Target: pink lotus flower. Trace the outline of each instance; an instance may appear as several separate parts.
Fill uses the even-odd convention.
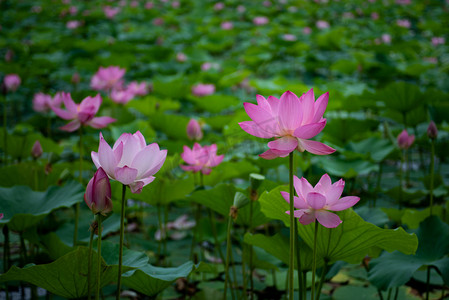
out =
[[[34,159],[36,159],[40,157],[43,153],[43,150],[41,145],[39,141],[40,140],[36,140],[36,141],[33,145],[31,150],[31,154]]]
[[[113,102],[120,104],[126,104],[134,98],[135,96],[134,92],[129,89],[130,88],[126,88],[124,89],[113,89],[110,94],[110,98],[111,98]]]
[[[386,44],[390,44],[391,42],[391,36],[392,35],[388,34],[384,33],[386,34],[382,34],[381,38],[382,42]]]
[[[326,119],[323,118],[323,114],[327,106],[329,95],[328,93],[323,94],[315,102],[313,88],[299,98],[293,93],[289,91],[285,92],[279,99],[271,96],[266,99],[262,95],[257,95],[257,99],[258,105],[250,103],[244,103],[245,111],[252,120],[239,123],[242,129],[253,136],[264,138],[271,138],[276,137],[277,139],[268,143],[269,150],[258,156],[267,159],[273,159],[277,157],[284,157],[296,149],[302,152],[307,151],[319,155],[325,155],[333,153],[335,149],[316,141],[308,140],[320,133],[326,124]]]
[[[304,177],[300,179],[296,176],[294,176],[294,186],[298,196],[294,196],[294,207],[298,209],[294,211],[294,215],[302,225],[308,225],[316,220],[325,227],[330,228],[335,228],[343,221],[335,214],[328,211],[342,211],[355,205],[361,198],[354,196],[348,196],[340,198],[346,183],[341,179],[333,184],[328,174],[324,174],[314,188]],[[290,204],[290,194],[286,192],[281,192],[284,199]],[[290,210],[285,212],[290,215]]]
[[[229,30],[233,29],[233,23],[229,21],[224,21],[226,22],[222,22],[220,26],[221,28],[221,29],[225,30]]]
[[[400,19],[402,20],[397,20],[397,22],[396,22],[399,27],[408,28],[410,28],[411,24],[409,20],[405,19]]]
[[[217,155],[217,145],[213,144],[209,146],[202,147],[199,143],[195,143],[192,149],[186,146],[183,147],[183,152],[180,157],[189,165],[182,165],[180,166],[183,170],[188,171],[192,171],[195,173],[199,171],[206,175],[210,174],[211,168],[217,166],[223,161],[224,155]]]
[[[405,129],[398,135],[397,140],[397,142],[400,149],[408,149],[413,143],[415,139],[415,136],[413,135],[409,135]]]
[[[4,77],[4,81],[3,82],[5,87],[8,92],[14,92],[17,90],[21,83],[21,79],[20,79],[19,75],[15,74],[9,74]]]
[[[199,97],[210,95],[214,93],[215,91],[215,85],[211,84],[201,84],[201,83],[192,87],[192,94]]]
[[[165,161],[167,154],[167,150],[160,150],[158,144],[154,143],[147,145],[145,139],[139,130],[135,134],[123,133],[115,143],[112,149],[100,133],[100,141],[98,153],[92,151],[91,156],[94,163],[97,168],[102,167],[109,177],[131,187],[131,193],[140,193],[143,187],[152,182],[155,178],[153,175],[159,171]]]
[[[66,125],[60,128],[60,129],[65,131],[72,132],[76,130],[82,126],[90,126],[97,129],[106,127],[109,124],[117,120],[107,116],[99,117],[94,117],[98,111],[102,101],[102,99],[98,93],[95,97],[86,97],[80,104],[76,104],[72,99],[70,93],[62,93],[58,96],[62,98],[62,102],[64,103],[66,110],[64,110],[60,107],[54,105],[52,108],[56,115],[65,120],[73,120]]]
[[[148,94],[149,93],[149,89],[147,83],[145,82],[137,83],[139,82],[133,81],[132,82],[128,84],[127,89],[128,90],[136,95],[140,96],[144,96]]]
[[[187,60],[187,56],[183,53],[182,52],[178,52],[176,56],[176,60],[179,62],[185,62]]]
[[[3,219],[4,215],[3,213],[0,213],[0,220]]]
[[[296,41],[297,39],[295,35],[291,34],[284,34],[283,36],[282,34],[282,39],[285,41]]]
[[[50,97],[52,96],[42,93],[39,93],[35,94],[32,101],[33,103],[33,109],[37,112],[41,112],[45,113],[51,111],[53,106],[58,106],[62,103],[62,99],[61,94],[54,95],[56,96],[54,97]]]
[[[103,6],[103,11],[105,15],[108,19],[112,19],[119,13],[121,9],[118,7],[105,6],[104,8]]]
[[[86,191],[84,195],[84,199],[87,205],[92,211],[95,214],[100,214],[105,216],[112,211],[111,188],[109,178],[101,166],[95,173],[93,177],[89,182],[87,186]]]
[[[374,20],[378,20],[379,18],[379,14],[376,12],[372,12],[371,15],[371,19]]]
[[[224,9],[225,6],[224,3],[220,2],[217,2],[214,6],[214,10],[219,11],[223,9]]]
[[[269,21],[269,19],[267,17],[263,16],[258,16],[253,19],[253,23],[257,26],[259,26],[267,24]]]
[[[206,62],[201,65],[201,70],[203,71],[207,71],[211,69],[218,70],[220,67],[221,66],[217,63],[210,62]]]
[[[193,119],[191,119],[188,124],[186,129],[188,138],[191,140],[196,140],[198,141],[202,139],[203,135],[203,133],[201,129],[201,126],[197,120]]]
[[[432,43],[432,45],[436,46],[441,45],[445,43],[445,38],[443,37],[432,37],[431,41]]]
[[[148,2],[146,2],[144,8],[145,6],[145,9],[149,10],[153,8],[154,7],[154,3],[150,1]]]
[[[325,29],[330,27],[329,23],[326,21],[322,20],[318,20],[316,23],[316,27],[320,29]]]
[[[155,18],[152,23],[154,24],[152,25],[159,26],[160,26],[164,24],[164,19],[162,18]]]
[[[92,89],[97,90],[109,91],[114,88],[118,88],[122,86],[123,82],[122,78],[125,74],[126,70],[121,68],[117,66],[110,66],[105,68],[100,67],[96,74],[92,77],[90,85]]]
[[[436,139],[438,135],[438,130],[434,121],[431,121],[428,126],[427,130],[427,134],[430,139]]]
[[[313,30],[309,27],[305,27],[304,29],[303,27],[303,33],[307,35],[309,35],[312,31]]]
[[[69,29],[75,29],[81,26],[81,22],[77,20],[71,20],[66,23],[66,27]]]

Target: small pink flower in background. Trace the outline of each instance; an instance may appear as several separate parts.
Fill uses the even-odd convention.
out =
[[[214,6],[214,10],[218,11],[223,10],[225,6],[224,3],[220,2],[217,2]]]
[[[377,12],[373,12],[372,14],[371,12],[371,19],[374,20],[378,20],[379,18],[379,14]]]
[[[168,236],[172,239],[175,240],[179,240],[183,238],[187,235],[186,231],[195,227],[196,223],[193,219],[193,221],[189,221],[188,219],[188,215],[181,215],[181,216],[176,219],[176,220],[172,222],[168,222],[166,225],[166,229],[169,230],[175,230],[175,232],[173,232]],[[159,229],[155,233],[155,239],[160,241],[163,235]],[[164,234],[165,238],[166,234]]]
[[[405,129],[398,135],[397,140],[397,142],[400,149],[406,149],[410,148],[413,143],[415,139],[415,136],[413,135],[409,135],[407,131]]]
[[[263,6],[268,7],[272,6],[272,5],[271,1],[267,0],[263,1]]]
[[[119,6],[124,7],[127,5],[127,1],[126,0],[123,0],[119,1],[118,5],[119,3]]]
[[[86,193],[85,191],[84,198],[85,202],[94,214],[100,214],[105,216],[112,211],[111,189],[110,182],[108,176],[101,166],[95,173],[93,177],[89,182],[86,188]]]
[[[178,1],[173,1],[171,4],[172,8],[176,8],[175,9],[180,7],[180,2]]]
[[[155,18],[153,21],[153,25],[158,26],[160,26],[164,24],[164,20],[161,18]]]
[[[72,76],[71,81],[73,84],[79,84],[81,79],[79,73],[75,72]]]
[[[294,215],[302,225],[308,225],[316,220],[325,227],[330,228],[334,228],[342,223],[341,219],[335,214],[328,211],[341,211],[349,208],[355,205],[361,198],[354,196],[348,196],[340,198],[346,183],[341,179],[333,184],[328,174],[324,174],[314,188],[304,177],[300,179],[296,176],[294,176],[294,184],[295,190],[298,196],[294,196],[294,207],[298,209],[294,211]],[[284,199],[290,204],[290,194],[286,192],[281,192]],[[285,212],[290,215],[290,210]]]
[[[428,126],[427,130],[427,134],[430,139],[436,139],[438,135],[438,130],[434,121],[431,121]]]
[[[38,93],[34,95],[33,100],[33,109],[37,112],[41,112],[45,113],[51,111],[53,106],[54,107],[58,107],[61,105],[62,101],[62,97],[60,93],[56,94],[53,98],[49,95],[42,93]]]
[[[140,96],[144,96],[148,94],[149,92],[149,88],[146,82],[144,82],[138,83],[137,81],[133,81],[129,83],[127,87],[128,90],[136,95]]]
[[[200,97],[210,95],[214,93],[215,91],[215,85],[213,84],[201,84],[201,83],[192,87],[192,94],[198,97]]]
[[[78,11],[78,8],[75,6],[71,6],[69,9],[69,13],[72,15],[76,15]]]
[[[443,37],[432,37],[431,41],[434,46],[436,46],[440,45],[445,44],[445,38]]]
[[[3,219],[4,215],[3,213],[0,213],[0,220]]]
[[[92,89],[97,90],[109,91],[114,88],[118,88],[122,86],[123,82],[122,78],[125,74],[126,70],[121,68],[117,66],[110,66],[105,68],[101,67],[99,69],[94,75],[91,79],[90,85]]]
[[[268,23],[269,21],[269,19],[267,17],[263,16],[258,16],[253,19],[253,23],[258,26],[264,25]]]
[[[131,7],[137,7],[139,3],[140,2],[133,0],[135,1],[131,1],[130,6]]]
[[[201,126],[197,120],[193,119],[191,119],[188,124],[186,129],[187,135],[190,140],[194,140],[198,141],[202,139],[203,135],[203,133],[201,127]]]
[[[5,87],[8,92],[14,92],[17,90],[21,83],[21,78],[16,74],[7,74],[4,78],[3,82]]]
[[[282,39],[286,41],[296,41],[297,39],[295,35],[291,34],[284,34],[283,36],[282,34]]]
[[[103,9],[104,15],[105,13],[106,18],[111,19],[112,19],[119,13],[121,9],[118,7],[104,6]]]
[[[40,157],[43,153],[43,150],[39,140],[35,140],[37,141],[33,144],[31,151],[31,154],[34,159],[36,159]]]
[[[98,111],[102,101],[102,99],[98,93],[95,97],[86,97],[80,104],[76,104],[72,99],[70,93],[62,93],[58,96],[62,97],[62,102],[64,103],[66,110],[53,105],[52,109],[56,115],[65,120],[73,120],[66,125],[60,128],[62,130],[72,132],[83,126],[89,126],[98,129],[106,127],[109,124],[116,121],[116,120],[108,116],[96,117],[95,116]]]
[[[185,62],[187,60],[187,56],[183,53],[182,52],[178,52],[176,56],[176,60],[179,62]]]
[[[225,21],[221,23],[221,26],[220,24],[221,29],[225,30],[229,30],[233,29],[233,23],[229,21]]]
[[[145,9],[149,10],[153,8],[154,7],[154,3],[152,2],[146,2],[144,8],[145,6]]]
[[[75,29],[81,26],[81,22],[77,20],[71,20],[66,23],[66,27],[69,29]]]
[[[271,138],[276,137],[277,139],[268,143],[269,150],[259,155],[261,157],[265,159],[273,159],[277,157],[285,157],[296,149],[302,152],[307,151],[314,154],[321,155],[326,155],[335,152],[335,149],[316,141],[308,140],[321,132],[324,128],[326,124],[326,120],[323,115],[328,103],[329,93],[322,94],[315,102],[315,97],[312,89],[299,98],[293,93],[289,91],[285,92],[279,99],[271,96],[266,99],[262,95],[257,95],[257,101],[258,105],[246,102],[244,104],[245,111],[252,120],[239,123],[242,129],[251,135],[262,138]]]
[[[423,60],[432,64],[436,64],[438,63],[438,59],[435,57],[424,57]]]
[[[135,134],[127,133],[123,133],[111,148],[100,132],[100,142],[98,152],[91,152],[91,156],[94,163],[97,168],[102,167],[106,173],[110,178],[118,181],[130,187],[132,193],[140,193],[143,187],[152,182],[155,178],[153,175],[158,172],[164,163],[167,155],[167,150],[160,150],[158,144],[154,143],[147,145],[145,139],[138,130]]]
[[[238,5],[237,8],[237,12],[240,13],[244,13],[246,11],[246,7],[243,5]]]
[[[389,34],[382,34],[381,38],[382,42],[386,44],[390,44],[391,42],[391,35]]]
[[[409,20],[405,19],[399,19],[401,20],[397,20],[396,23],[399,27],[408,28],[410,28],[411,24]]]
[[[411,4],[411,0],[396,0],[396,4],[403,5],[407,5]]]
[[[217,155],[217,145],[213,144],[209,146],[202,146],[196,142],[191,150],[188,146],[183,146],[183,152],[180,157],[189,165],[179,165],[185,171],[191,171],[195,173],[201,171],[205,175],[210,174],[211,168],[217,166],[223,161],[224,155]]]
[[[42,7],[40,6],[34,6],[31,8],[31,12],[35,13],[39,13],[42,12]]]
[[[120,104],[126,104],[130,101],[135,97],[135,94],[129,88],[125,88],[123,89],[113,89],[110,94],[110,97],[113,102]]]
[[[201,70],[203,71],[207,71],[211,69],[213,69],[218,70],[220,67],[221,66],[217,63],[210,62],[206,62],[201,65]]]
[[[10,49],[9,48],[5,54],[5,61],[8,62],[12,61],[12,60],[14,57],[14,51]]]
[[[325,29],[330,27],[329,23],[326,21],[322,20],[318,20],[316,23],[316,27],[320,29]]]
[[[304,29],[303,27],[303,33],[307,35],[309,35],[312,31],[313,30],[309,27],[305,27]]]

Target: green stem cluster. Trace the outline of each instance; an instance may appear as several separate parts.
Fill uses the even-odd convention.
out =
[[[432,139],[431,144],[431,153],[430,172],[430,215],[434,214],[433,213],[433,207],[434,197],[433,193],[434,187],[434,166],[435,148],[435,141],[436,140]]]
[[[102,259],[101,254],[101,250],[102,230],[102,219],[101,215],[97,215],[98,225],[98,231],[97,250],[98,257],[97,262],[98,263],[97,270],[97,280],[96,291],[96,295],[95,299],[98,300],[100,295],[101,279],[101,263]]]
[[[289,201],[290,207],[290,238],[289,243],[290,247],[289,252],[289,271],[288,275],[289,293],[289,298],[290,300],[294,299],[294,264],[295,242],[294,217],[294,200],[293,177],[293,151],[289,155],[289,187],[290,197]]]
[[[315,284],[316,266],[316,256],[317,240],[318,230],[319,224],[317,220],[315,220],[314,240],[313,253],[312,275],[311,297],[311,300],[314,300],[315,298]]]
[[[117,288],[117,292],[116,299],[118,300],[120,299],[121,285],[122,264],[123,260],[123,254],[124,232],[124,224],[126,203],[125,201],[126,189],[126,185],[123,185],[122,188],[121,212],[120,228],[120,232],[119,253],[119,260],[118,271]]]

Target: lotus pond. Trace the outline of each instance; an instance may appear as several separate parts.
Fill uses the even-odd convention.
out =
[[[0,64],[2,123],[0,134],[0,299],[323,299],[447,299],[449,295],[449,45],[449,2],[433,0],[318,0],[212,1],[208,0],[90,1],[60,0],[0,0]]]

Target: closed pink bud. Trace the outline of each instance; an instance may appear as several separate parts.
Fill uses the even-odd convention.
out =
[[[9,91],[13,92],[17,90],[21,83],[21,81],[20,77],[16,74],[9,74],[4,77],[4,84],[6,88],[7,91]]]
[[[43,151],[41,144],[40,143],[38,139],[33,145],[31,152],[31,154],[35,160],[36,159],[38,158],[42,155]]]
[[[96,172],[93,177],[89,182],[87,186],[86,191],[84,195],[84,199],[89,208],[91,209],[94,214],[100,214],[105,215],[112,211],[111,188],[109,178],[101,166]]]
[[[430,139],[436,139],[438,135],[438,131],[436,125],[433,121],[431,121],[427,129],[427,134]]]
[[[4,216],[4,214],[2,213],[0,213],[0,221]]]
[[[197,140],[197,141],[201,140],[203,136],[203,131],[202,133],[201,127],[198,121],[194,119],[191,119],[188,124],[187,127],[187,135],[190,140]]]
[[[408,149],[413,143],[415,139],[415,136],[413,135],[409,135],[405,129],[399,134],[399,135],[397,138],[397,142],[400,149]]]

